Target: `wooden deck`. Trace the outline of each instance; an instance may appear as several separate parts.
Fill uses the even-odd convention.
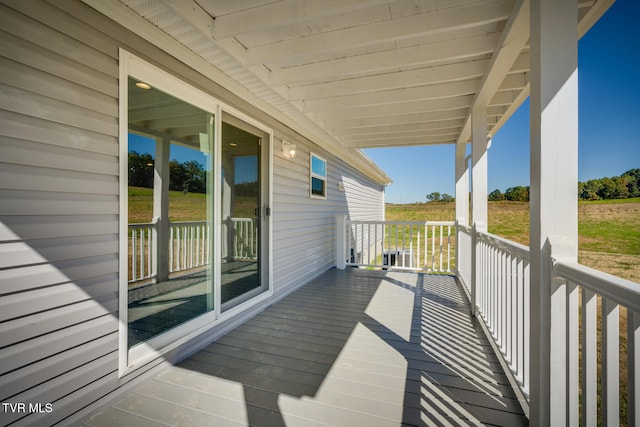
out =
[[[455,425],[483,424],[513,426],[528,424],[488,342],[469,314],[469,305],[453,277],[382,271],[349,270],[331,270],[233,331],[176,366],[166,369],[87,421],[88,426],[134,425],[219,426],[320,426]]]

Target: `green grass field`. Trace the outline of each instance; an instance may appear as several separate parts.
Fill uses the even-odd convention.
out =
[[[579,261],[584,264],[636,282],[640,282],[640,198],[618,200],[579,202],[578,211],[579,229]],[[489,203],[489,232],[525,245],[529,245],[529,203],[501,201]],[[386,205],[386,220],[443,221],[453,221],[455,217],[455,204],[452,202],[397,205],[390,204]],[[171,191],[169,197],[170,221],[191,221],[204,220],[206,216],[206,196],[202,194]],[[153,189],[129,187],[129,223],[143,223],[151,221],[153,209]],[[253,210],[253,205],[251,199],[236,198],[236,217],[251,217]]]
[[[579,261],[586,265],[640,283],[640,198],[606,201],[580,202],[578,208]],[[489,203],[489,232],[525,245],[529,245],[529,203],[504,201]],[[386,220],[446,220],[453,221],[455,217],[455,203],[426,203],[424,204],[398,205],[389,204],[386,208]]]
[[[201,193],[190,193],[184,194],[179,191],[169,191],[169,218],[171,222],[186,221],[201,221],[206,220],[206,195]],[[146,223],[151,222],[153,215],[153,190],[148,188],[129,187],[128,193],[129,209],[128,221],[130,224],[135,223]],[[236,197],[234,216],[244,218],[252,217],[255,203],[255,199],[248,197]]]

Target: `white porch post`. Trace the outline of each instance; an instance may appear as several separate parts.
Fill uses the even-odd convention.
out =
[[[456,186],[455,187],[455,217],[459,224],[467,226],[469,225],[469,180],[468,163],[466,157],[466,142],[458,142],[456,146],[455,161]]]
[[[456,229],[456,251],[455,255],[456,263],[456,274],[460,278],[461,264],[461,252],[458,226],[461,225],[467,226],[469,223],[469,187],[468,164],[466,156],[466,142],[458,142],[456,146],[455,159],[455,174],[456,178],[455,191],[455,207]],[[466,266],[464,271],[468,271],[468,266]]]
[[[474,107],[471,118],[472,122],[472,203],[471,207],[472,217],[472,221],[476,226],[477,230],[486,232],[488,225],[488,204],[487,200],[488,194],[488,180],[487,133],[487,118],[486,107]]]
[[[168,196],[169,188],[169,172],[170,140],[165,138],[157,138],[156,143],[154,167],[154,186],[153,215],[156,222],[156,246],[153,251],[155,273],[158,282],[164,281],[168,279],[169,271],[169,235],[170,231],[169,212],[169,200]]]
[[[337,231],[336,240],[336,265],[337,269],[344,270],[346,267],[346,261],[347,257],[346,248],[346,229],[347,215],[336,215],[336,233]]]
[[[567,365],[578,361],[567,361],[566,301],[567,297],[566,284],[552,280],[552,257],[575,262],[577,258],[577,169],[578,157],[577,4],[577,0],[540,0],[531,2],[531,99],[530,103],[531,125],[531,188],[530,223],[531,343],[530,347],[531,373],[531,425],[536,426],[577,424],[573,411],[568,411],[569,397],[578,393],[570,393],[574,384],[567,384]]]
[[[487,124],[486,107],[475,107],[472,111],[472,167],[471,171],[472,185],[471,208],[472,220],[472,246],[471,257],[472,261],[471,272],[471,313],[475,317],[477,308],[477,283],[479,274],[477,239],[476,232],[486,232],[488,221],[487,189],[488,185],[487,131]]]

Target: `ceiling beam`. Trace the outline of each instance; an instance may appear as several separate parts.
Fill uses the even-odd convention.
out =
[[[584,16],[578,23],[578,37],[580,38],[598,21],[611,6],[616,0],[598,0],[594,2],[596,3],[591,2],[580,2],[580,4],[585,3],[584,7],[590,7],[588,11]],[[591,5],[587,4],[591,3]]]
[[[371,84],[368,91],[351,95],[344,95],[332,92],[326,97],[315,99],[304,99],[304,111],[317,111],[327,108],[332,109],[336,106],[347,108],[358,106],[362,107],[424,99],[442,98],[443,94],[440,85],[461,95],[472,93],[475,89],[474,81],[481,77],[488,61],[483,60],[424,69],[412,74],[416,78],[408,79],[403,85],[403,80],[398,78],[407,74],[399,73],[380,76],[369,83],[377,82],[377,85]],[[397,93],[402,93],[404,97],[398,97]]]
[[[345,108],[350,108],[362,106],[387,105],[412,101],[452,97],[474,94],[476,92],[480,78],[469,80],[416,87],[389,90],[378,92],[373,92],[365,93],[343,97],[338,97],[315,100],[304,101],[304,111],[316,111],[332,109],[336,105],[340,105]]]
[[[380,139],[401,138],[422,138],[446,135],[457,135],[460,127],[451,127],[449,128],[445,128],[429,130],[408,131],[380,132],[369,134],[342,136],[341,139],[343,138],[351,142],[356,141],[370,140],[372,141]]]
[[[395,147],[406,146],[438,145],[449,144],[454,144],[456,140],[454,135],[452,138],[440,137],[430,138],[426,138],[415,140],[399,140],[397,139],[385,141],[355,141],[352,143],[347,142],[345,145],[350,148],[354,149],[375,148]]]
[[[423,113],[417,113],[401,115],[388,115],[384,117],[378,117],[358,119],[333,121],[325,123],[327,129],[338,129],[361,128],[388,125],[405,125],[415,123],[422,123],[443,121],[457,119],[464,119],[467,114],[467,108],[461,108],[461,109]]]
[[[464,123],[464,119],[459,119],[443,120],[430,122],[412,123],[385,125],[355,128],[344,128],[331,130],[334,134],[341,137],[361,135],[371,135],[379,133],[385,133],[411,131],[425,131],[441,129],[445,129],[460,128]]]
[[[517,90],[497,92],[488,104],[488,106],[494,106],[509,105],[515,101],[520,95],[522,89],[517,89]]]
[[[329,120],[333,119],[338,120],[387,116],[391,114],[396,115],[442,111],[466,108],[470,106],[473,96],[471,95],[465,95],[456,97],[403,102],[393,105],[392,109],[378,105],[370,106],[364,106],[356,108],[341,108],[338,104],[335,108],[313,112],[313,116],[317,119],[322,120]]]
[[[390,134],[386,135],[380,135],[368,138],[349,138],[344,140],[348,146],[352,146],[355,144],[366,144],[371,145],[383,142],[389,143],[390,145],[403,144],[418,144],[426,142],[424,141],[437,140],[455,140],[458,134],[457,129],[453,132],[432,132],[423,134],[415,135]]]
[[[236,36],[248,33],[264,31],[279,27],[307,21],[332,15],[351,11],[389,2],[386,0],[351,0],[329,1],[305,0],[282,0],[282,1],[270,3],[220,16],[216,16],[212,34],[214,38],[219,39]],[[214,4],[210,12],[216,12]]]
[[[307,55],[311,52],[339,51],[350,46],[358,46],[375,44],[390,40],[395,40],[416,37],[420,35],[435,34],[487,24],[507,19],[509,12],[509,1],[489,1],[458,7],[453,7],[425,13],[417,14],[375,23],[326,32],[265,45],[257,46],[247,50],[246,59],[246,65],[267,64],[272,61],[276,62],[284,58]]]
[[[494,35],[489,35],[484,37],[479,37],[413,46],[360,55],[348,56],[333,60],[310,63],[302,65],[284,68],[273,68],[270,73],[269,82],[274,85],[283,85],[296,86],[320,84],[379,73],[398,71],[400,67],[414,67],[436,65],[449,62],[478,59],[490,54],[495,45],[490,42]],[[300,97],[296,92],[296,88],[293,96]]]
[[[529,39],[529,23],[530,9],[529,0],[517,0],[514,5],[504,30],[502,37],[497,46],[486,74],[481,83],[472,107],[486,107],[504,80],[506,76],[524,49]],[[471,137],[471,115],[469,114],[464,127],[458,138],[458,142],[467,142]]]
[[[397,88],[422,85],[430,80],[434,81],[449,73],[451,76],[450,80],[456,80],[455,73],[469,75],[470,70],[464,71],[463,68],[468,64],[459,62],[445,65],[433,65],[404,71],[388,72],[360,77],[349,78],[343,73],[339,74],[332,68],[332,76],[314,74],[312,78],[317,79],[323,78],[342,77],[342,80],[325,82],[301,86],[291,85],[289,91],[289,100],[296,100],[310,99],[361,93],[384,88]],[[436,44],[430,49],[423,49],[427,57],[417,57],[414,51],[412,55],[400,56],[388,64],[396,70],[400,67],[407,67],[413,61],[435,58],[439,58],[445,61],[459,61],[463,59],[476,58],[490,53],[498,39],[500,34],[493,33],[479,37],[459,39]],[[478,68],[488,64],[488,60],[480,64],[471,62],[469,66],[473,69],[475,74],[484,72]],[[372,66],[359,69],[351,69],[351,72],[368,72],[373,74]],[[409,64],[405,62],[410,57]],[[273,71],[274,76],[279,71]],[[306,78],[302,76],[297,79]]]

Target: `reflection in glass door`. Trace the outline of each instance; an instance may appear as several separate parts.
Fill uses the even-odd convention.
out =
[[[222,195],[221,206],[222,211],[221,246],[221,301],[224,309],[242,302],[263,291],[266,284],[263,278],[262,258],[261,254],[263,241],[262,236],[265,213],[262,197],[264,181],[261,175],[263,170],[262,139],[261,132],[233,117],[224,115],[222,126],[222,170],[221,191]]]
[[[215,115],[129,77],[128,94],[128,117],[129,123],[128,146],[128,274],[127,295],[128,347],[147,341],[214,309],[213,299],[212,226],[214,199],[213,188],[212,159]]]

